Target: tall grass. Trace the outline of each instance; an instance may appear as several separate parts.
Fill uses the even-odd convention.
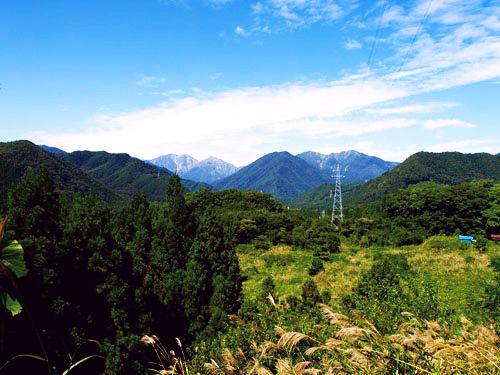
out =
[[[237,348],[225,349],[221,364],[212,359],[205,364],[205,372],[212,374],[230,375],[241,374],[372,374],[397,373],[424,374],[500,374],[499,359],[499,338],[493,329],[485,326],[475,326],[464,317],[459,331],[453,331],[437,323],[418,319],[412,313],[403,313],[406,319],[395,334],[383,335],[368,321],[360,315],[350,317],[336,312],[326,305],[320,307],[326,321],[332,326],[331,336],[322,342],[304,333],[287,331],[279,327],[275,329],[277,340],[252,344],[252,353],[246,354]]]

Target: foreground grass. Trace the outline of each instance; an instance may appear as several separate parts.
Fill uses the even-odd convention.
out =
[[[457,317],[465,316],[475,321],[480,321],[483,313],[479,307],[485,296],[484,288],[487,283],[492,281],[494,276],[493,270],[489,266],[491,257],[500,255],[500,246],[492,243],[487,252],[480,252],[473,247],[450,249],[435,249],[425,244],[420,246],[411,246],[400,248],[362,248],[343,245],[340,253],[332,255],[330,261],[324,263],[325,270],[313,277],[321,292],[327,288],[332,294],[332,305],[338,305],[344,296],[351,293],[353,288],[357,283],[361,273],[372,265],[374,252],[379,252],[395,254],[404,254],[420,282],[432,280],[438,289],[438,300],[440,305],[446,307],[450,314]],[[246,279],[242,286],[245,298],[253,299],[259,294],[262,281],[270,275],[275,282],[277,297],[284,298],[291,296],[300,296],[302,284],[310,277],[308,273],[313,257],[312,253],[303,249],[293,249],[288,246],[276,246],[266,251],[259,251],[250,246],[243,246],[238,249],[241,270]]]

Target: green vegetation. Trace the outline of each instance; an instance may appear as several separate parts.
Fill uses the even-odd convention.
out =
[[[38,170],[43,166],[51,173],[55,183],[55,187],[60,191],[63,191],[72,195],[78,192],[83,193],[89,193],[108,201],[113,201],[117,199],[116,195],[73,165],[62,160],[58,157],[48,152],[43,150],[29,141],[14,141],[16,142],[0,143],[0,210],[6,205],[8,190],[29,170]]]
[[[185,205],[184,192],[178,177],[171,177],[166,193],[166,204],[151,207],[143,195],[136,196],[129,202],[113,209],[105,203],[91,196],[77,196],[70,202],[62,201],[49,172],[43,169],[39,174],[29,172],[10,193],[8,205],[9,230],[6,234],[7,239],[18,238],[24,249],[28,275],[19,280],[19,294],[25,309],[8,322],[8,328],[5,332],[5,342],[9,343],[0,354],[3,362],[20,353],[29,353],[45,359],[45,361],[16,361],[9,364],[11,372],[39,371],[46,365],[61,369],[68,368],[68,347],[73,349],[92,340],[99,340],[104,357],[104,367],[107,373],[144,373],[147,361],[140,343],[140,338],[144,332],[154,332],[169,341],[179,337],[187,342],[217,330],[227,313],[235,313],[239,307],[241,284],[239,268],[231,237],[216,218],[209,214],[193,217]],[[103,362],[95,360],[87,366],[97,366],[102,368]],[[49,333],[40,337],[40,331]]]
[[[7,206],[1,214],[10,218],[3,245],[13,243],[7,255],[17,254],[16,263],[0,257],[0,267],[19,264],[22,245],[27,272],[16,273],[16,288],[0,273],[1,290],[20,302],[22,312],[3,297],[0,357],[0,372],[38,373],[68,370],[89,374],[187,373],[361,373],[497,373],[499,351],[500,245],[487,239],[500,230],[500,183],[490,180],[476,180],[460,184],[447,185],[429,181],[394,190],[368,205],[348,205],[346,221],[332,225],[328,219],[310,211],[289,208],[266,193],[234,190],[185,192],[178,176],[170,176],[166,182],[164,202],[151,203],[143,193],[112,205],[90,194],[63,195],[50,169],[29,170],[9,192]],[[83,162],[91,169],[94,156],[96,165],[119,168],[108,156],[95,153]],[[459,243],[459,232],[478,236],[475,244]]]
[[[5,243],[3,239],[4,237],[6,223],[6,219],[0,217],[0,275],[1,279],[0,288],[0,316],[5,316],[5,309],[13,316],[19,314],[22,310],[22,306],[17,298],[18,296],[17,279],[26,276],[27,271],[23,256],[23,250],[21,245],[15,240]],[[0,344],[3,348],[3,339]]]
[[[379,200],[388,194],[400,189],[422,182],[432,182],[440,184],[456,185],[482,179],[489,179],[495,181],[500,181],[500,157],[486,153],[472,154],[464,154],[456,152],[433,153],[425,152],[420,152],[411,156],[392,170],[377,178],[367,183],[358,189],[346,195],[345,203],[365,203]]]
[[[140,192],[144,193],[147,198],[152,201],[160,201],[164,200],[164,192],[169,180],[174,174],[169,170],[152,165],[126,154],[113,154],[102,151],[98,152],[84,151],[76,151],[60,156],[64,159],[77,166],[108,188],[115,192],[122,197],[130,197]],[[195,190],[208,185],[188,180],[182,180],[183,186],[190,191]]]
[[[291,207],[301,208],[314,211],[320,213],[323,211],[331,213],[332,198],[330,194],[335,190],[335,184],[331,183],[332,184],[323,184],[304,193],[295,198],[289,203]],[[342,193],[344,194],[348,193],[361,186],[362,182],[353,182],[342,185]]]
[[[325,182],[325,178],[319,169],[310,165],[305,161],[286,152],[276,152],[264,156],[230,176],[214,183],[215,188],[220,189],[236,188],[239,189],[248,189],[270,193],[276,198],[283,200],[289,200]]]

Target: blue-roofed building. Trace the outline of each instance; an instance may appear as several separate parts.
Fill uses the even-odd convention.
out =
[[[460,235],[459,238],[460,242],[470,243],[471,244],[475,241],[473,236]]]

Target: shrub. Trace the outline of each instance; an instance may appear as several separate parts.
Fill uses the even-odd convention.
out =
[[[423,245],[424,249],[429,249],[441,251],[454,251],[463,250],[467,248],[469,244],[460,242],[457,237],[439,236],[432,236],[425,241]]]
[[[488,241],[486,238],[482,237],[478,237],[476,241],[475,246],[479,251],[485,251],[487,247],[488,243]]]
[[[270,241],[267,237],[263,235],[260,235],[254,239],[253,242],[254,245],[256,249],[260,250],[265,251],[269,250],[271,246],[272,245]]]
[[[310,276],[313,276],[317,274],[322,270],[324,269],[324,266],[322,261],[320,258],[314,257],[312,261],[311,267],[309,268],[308,272]]]
[[[314,306],[319,303],[321,302],[321,297],[316,284],[312,279],[309,279],[303,284],[302,289],[302,293],[301,295],[303,304],[307,306]]]

